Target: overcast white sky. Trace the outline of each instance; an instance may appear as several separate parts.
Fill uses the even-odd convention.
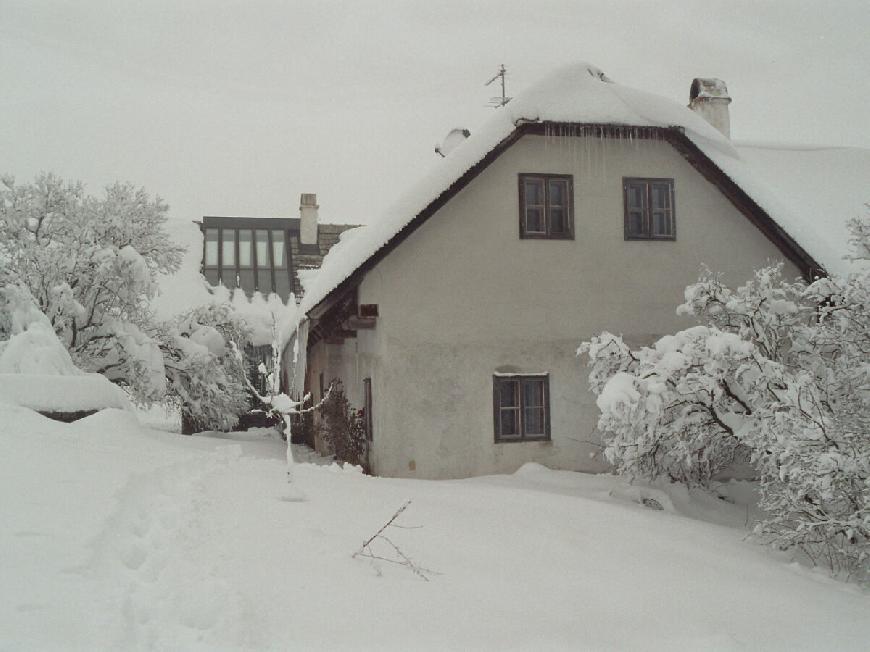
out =
[[[732,136],[737,139],[870,147],[870,0],[747,2],[730,1],[588,2],[413,1],[399,2],[112,0],[0,0],[0,170],[24,182],[43,169],[85,182],[92,193],[114,180],[129,180],[167,199],[174,219],[198,219],[202,214],[296,216],[300,192],[317,192],[323,221],[360,223],[373,220],[392,197],[438,161],[432,147],[452,126],[476,127],[493,109],[484,107],[493,90],[482,86],[502,62],[509,70],[509,94],[517,93],[555,65],[578,60],[593,62],[616,81],[685,102],[693,76],[715,76],[726,80],[731,94]]]

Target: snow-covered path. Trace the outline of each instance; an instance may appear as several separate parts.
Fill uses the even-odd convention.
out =
[[[744,509],[715,499],[627,486],[615,478],[555,472],[528,466],[515,475],[445,482],[376,479],[326,466],[298,465],[296,477],[308,500],[289,502],[281,442],[252,435],[244,441],[179,436],[141,428],[129,414],[107,411],[73,425],[55,424],[24,410],[1,408],[0,469],[3,490],[0,539],[0,649],[204,649],[848,649],[865,649],[870,636],[870,595],[799,566],[743,540]],[[415,561],[438,572],[428,583],[400,567],[351,559],[351,555],[407,498],[414,501],[400,522],[422,528],[395,530],[391,536]],[[643,493],[658,499],[667,510],[653,511],[634,503]]]

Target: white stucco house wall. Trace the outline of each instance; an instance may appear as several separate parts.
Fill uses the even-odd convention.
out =
[[[368,409],[371,471],[379,475],[438,479],[511,472],[530,460],[550,467],[595,472],[607,468],[598,454],[597,409],[586,382],[585,361],[574,356],[579,342],[606,329],[623,335],[629,345],[642,345],[690,324],[674,310],[703,265],[722,273],[727,282],[737,285],[770,261],[783,261],[786,276],[807,278],[830,271],[842,271],[847,219],[862,214],[861,181],[870,169],[870,150],[735,145],[729,140],[728,92],[719,80],[694,80],[689,108],[661,97],[613,83],[595,67],[580,63],[556,72],[502,109],[373,224],[344,234],[307,286],[301,308],[308,317],[304,385],[317,398],[332,379],[340,379],[352,404]],[[813,169],[816,156],[847,178],[829,182],[817,178],[808,192],[800,171]],[[803,201],[795,195],[822,195],[838,193],[829,213],[818,210],[825,200]]]

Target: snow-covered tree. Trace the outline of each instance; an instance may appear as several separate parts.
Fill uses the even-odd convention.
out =
[[[619,472],[646,477],[665,476],[691,484],[706,484],[745,451],[761,476],[761,505],[769,516],[757,525],[757,533],[781,548],[800,547],[816,560],[823,560],[835,570],[870,576],[870,264],[870,218],[851,222],[854,266],[849,276],[821,278],[810,284],[784,281],[780,265],[760,269],[748,283],[732,291],[710,272],[686,289],[686,301],[677,311],[697,317],[703,324],[660,339],[654,346],[632,351],[617,337],[606,332],[583,345],[579,351],[589,353],[590,385],[601,411],[598,428],[604,433],[605,454]]]
[[[148,302],[154,291],[157,274],[176,271],[180,263],[182,249],[171,242],[164,228],[167,204],[128,184],[109,185],[103,198],[86,195],[81,184],[65,182],[52,174],[42,174],[31,184],[18,185],[9,177],[3,178],[0,189],[0,285],[20,284],[27,288],[80,369],[101,373],[127,387],[141,401],[160,399],[165,389],[163,357],[154,335],[154,326]]]
[[[310,393],[299,397],[294,384],[301,361],[300,340],[301,320],[295,302],[291,299],[288,304],[279,308],[274,303],[271,309],[271,355],[268,361],[259,365],[258,371],[265,379],[265,391],[261,392],[249,377],[245,376],[246,383],[250,392],[266,409],[268,413],[280,418],[283,426],[282,434],[286,442],[287,477],[291,487],[287,500],[302,500],[303,496],[297,487],[293,487],[295,461],[292,450],[292,441],[294,422],[301,416],[319,409],[330,396],[330,390],[317,404],[312,404]],[[231,343],[239,365],[245,367],[244,353],[235,343]],[[281,379],[286,370],[286,382],[283,388]]]

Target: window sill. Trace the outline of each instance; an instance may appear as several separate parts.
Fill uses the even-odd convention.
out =
[[[548,437],[532,438],[528,438],[505,439],[496,439],[494,443],[497,444],[510,444],[527,443],[548,444],[552,444],[552,439]]]
[[[575,239],[573,234],[563,235],[527,234],[521,233],[519,237],[522,241],[524,239],[533,240],[573,240]]]

